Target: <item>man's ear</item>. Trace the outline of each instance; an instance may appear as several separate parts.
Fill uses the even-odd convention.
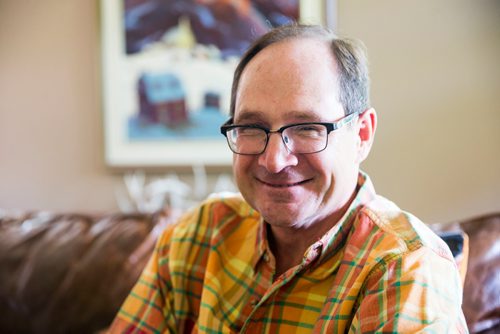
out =
[[[373,143],[377,125],[377,115],[375,109],[369,108],[359,115],[357,123],[359,145],[358,150],[358,162],[360,163],[366,159],[371,149]]]

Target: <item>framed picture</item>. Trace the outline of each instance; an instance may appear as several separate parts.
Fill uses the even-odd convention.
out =
[[[270,27],[297,21],[321,24],[334,28],[335,4],[333,0],[310,1],[304,0],[265,1],[259,0],[219,1],[183,0],[101,0],[101,15],[104,125],[106,163],[112,167],[150,167],[199,165],[210,166],[226,166],[231,163],[232,155],[218,128],[228,117],[231,84],[233,72],[239,58],[252,40],[266,32]]]

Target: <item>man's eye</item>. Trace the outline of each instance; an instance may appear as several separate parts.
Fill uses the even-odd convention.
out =
[[[294,135],[309,136],[321,136],[324,131],[324,127],[319,125],[314,125],[309,124],[305,125],[302,125],[296,126],[292,128],[291,129]]]
[[[262,134],[263,132],[263,130],[257,128],[249,127],[241,127],[237,129],[238,136],[258,136]]]

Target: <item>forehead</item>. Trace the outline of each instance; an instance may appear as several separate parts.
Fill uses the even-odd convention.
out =
[[[339,109],[337,65],[327,43],[323,40],[308,38],[301,38],[282,41],[271,45],[259,52],[247,65],[241,76],[236,96],[235,113],[236,120],[248,113],[259,114],[270,117],[301,115],[301,119],[310,114],[316,118],[333,118],[323,114],[326,110]]]

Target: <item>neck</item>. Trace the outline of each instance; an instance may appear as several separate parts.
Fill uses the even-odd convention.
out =
[[[287,226],[279,226],[268,224],[268,239],[271,250],[276,260],[276,272],[275,277],[278,277],[289,269],[300,264],[306,251],[311,245],[317,241],[334,226],[338,223],[347,210],[355,195],[354,193],[348,202],[339,210],[324,219],[299,228]]]
[[[270,226],[268,231],[270,248],[276,260],[276,268],[275,277],[278,277],[289,269],[300,264],[305,252],[309,246],[319,239],[314,237],[309,229],[292,229],[268,225]]]

